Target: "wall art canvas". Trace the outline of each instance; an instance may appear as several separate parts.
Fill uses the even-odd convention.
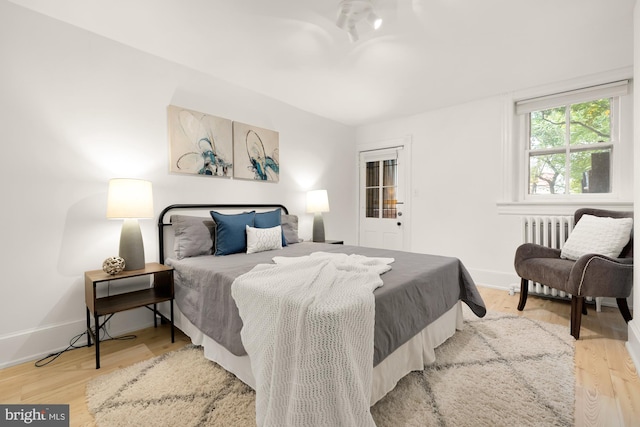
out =
[[[279,136],[278,132],[238,122],[233,122],[234,168],[234,177],[236,178],[260,181],[279,182]]]
[[[222,177],[231,177],[233,173],[233,157],[232,121],[230,120],[171,105],[168,108],[168,119],[170,150],[170,171],[180,173]]]

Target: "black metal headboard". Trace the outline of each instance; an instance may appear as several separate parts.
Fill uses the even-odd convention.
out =
[[[171,222],[165,222],[165,217],[167,213],[173,210],[199,210],[208,209],[212,210],[229,209],[236,209],[240,210],[245,209],[272,209],[280,208],[284,214],[288,214],[289,212],[287,208],[280,204],[174,204],[163,209],[159,215],[158,222],[159,252],[159,261],[162,265],[165,259],[164,256],[164,230],[166,226],[171,226]]]

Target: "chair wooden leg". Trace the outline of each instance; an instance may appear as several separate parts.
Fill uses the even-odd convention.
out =
[[[583,302],[582,307],[582,313],[583,315],[587,315],[588,314],[587,309],[587,304],[584,304]]]
[[[518,311],[523,311],[524,308],[527,300],[528,292],[528,280],[523,278],[521,280],[521,287],[520,298],[519,302],[518,307],[517,306]]]
[[[584,304],[584,297],[580,297],[573,295],[571,303],[571,335],[577,340],[579,339],[581,322],[582,312],[582,308]]]
[[[626,323],[627,323],[633,319],[628,306],[626,298],[617,298],[616,300],[620,311]]]

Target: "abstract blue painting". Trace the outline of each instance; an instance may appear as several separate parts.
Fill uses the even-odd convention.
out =
[[[176,106],[170,105],[168,109],[168,119],[170,150],[170,172],[201,175],[205,176],[228,177],[233,176],[233,167],[232,152],[233,148],[232,131],[232,121],[222,118]]]
[[[246,179],[260,181],[275,182],[279,181],[280,166],[279,159],[279,133],[275,131],[262,128],[238,122],[233,122],[234,174],[234,178]]]

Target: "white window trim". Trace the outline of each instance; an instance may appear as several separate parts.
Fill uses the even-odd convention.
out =
[[[502,150],[502,190],[497,204],[498,214],[531,215],[571,215],[577,208],[586,206],[617,210],[633,210],[633,179],[623,180],[622,175],[631,176],[633,169],[633,127],[633,84],[631,78],[634,72],[631,67],[592,76],[507,94],[503,95]],[[615,193],[592,195],[560,195],[550,196],[538,195],[531,197],[527,193],[528,172],[524,165],[525,145],[525,114],[516,115],[516,101],[527,99],[544,101],[546,95],[572,91],[613,82],[629,80],[629,95],[624,95],[620,102],[625,102],[625,108],[620,108],[615,126],[621,126],[620,140],[615,149],[612,180],[612,187]]]

